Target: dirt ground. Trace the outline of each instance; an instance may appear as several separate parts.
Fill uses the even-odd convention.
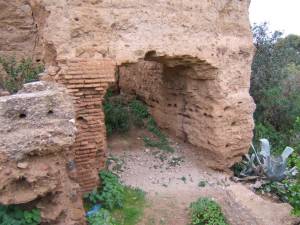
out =
[[[142,137],[149,134],[143,130],[134,130],[125,135],[115,135],[109,139],[108,145],[110,156],[113,162],[110,166],[110,169],[114,170],[125,184],[143,189],[147,194],[148,207],[146,207],[144,217],[138,225],[185,225],[189,224],[189,217],[188,208],[191,202],[195,201],[200,197],[211,197],[219,203],[229,223],[233,225],[293,225],[300,224],[299,220],[290,216],[291,207],[287,204],[281,203],[264,199],[257,195],[246,186],[240,183],[235,183],[230,180],[230,174],[211,170],[206,165],[207,163],[199,151],[188,144],[175,140],[170,140],[172,146],[176,151],[172,153],[167,153],[155,148],[149,148],[145,147]]]

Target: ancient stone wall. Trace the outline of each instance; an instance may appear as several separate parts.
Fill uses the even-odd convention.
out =
[[[251,132],[252,128],[251,118],[247,116],[252,114],[253,107],[248,105],[248,98],[239,94],[238,98],[228,99],[221,94],[220,81],[215,80],[219,70],[203,61],[190,63],[186,56],[174,63],[174,59],[166,58],[154,58],[150,59],[156,61],[141,61],[137,63],[119,67],[119,87],[123,95],[136,95],[143,100],[150,106],[152,114],[160,126],[170,133],[194,145],[199,147],[203,154],[213,159],[208,165],[217,168],[225,168],[229,166],[241,156],[248,147],[252,134]]]
[[[0,38],[0,57],[15,57],[19,59],[24,57],[29,58],[33,57],[37,60],[40,61],[41,50],[39,45],[38,28],[36,24],[32,15],[32,8],[27,0],[16,0],[8,1],[2,0],[0,3],[0,29],[1,33]]]
[[[250,0],[190,0],[186,1],[178,0],[171,1],[159,0],[127,0],[77,0],[67,1],[29,0],[34,22],[37,26],[39,43],[42,47],[42,56],[47,68],[46,73],[51,74],[61,82],[69,86],[70,90],[75,89],[78,109],[91,113],[85,102],[89,98],[97,100],[103,98],[103,93],[94,90],[89,94],[91,87],[81,81],[78,85],[67,82],[78,82],[72,78],[68,80],[62,71],[68,71],[70,60],[80,61],[82,59],[89,61],[108,59],[112,60],[120,67],[121,87],[124,91],[134,91],[146,99],[147,103],[153,107],[153,113],[162,127],[166,128],[172,133],[199,147],[199,151],[208,152],[216,156],[216,165],[220,168],[231,166],[243,154],[247,152],[252,136],[254,104],[249,94],[250,76],[250,66],[253,54],[252,37],[249,24],[248,11]],[[93,140],[93,149],[91,155],[77,157],[77,163],[87,158],[94,157],[98,144]],[[77,116],[76,124],[82,132],[87,119]],[[91,189],[95,181],[82,180],[83,190]],[[99,122],[103,124],[103,119],[98,102],[94,104]],[[104,128],[99,125],[99,139],[102,146],[105,135]],[[94,75],[102,77],[102,70],[100,65]],[[99,168],[97,160],[90,159],[90,163],[95,162],[95,169]],[[165,118],[167,112],[176,124]],[[80,144],[75,151],[85,152]],[[75,70],[80,70],[81,66],[74,65]],[[12,1],[16,3],[21,6],[19,1]],[[105,151],[103,147],[98,152]]]
[[[81,225],[85,223],[83,206],[81,196],[81,189],[79,185],[76,181],[74,162],[74,154],[71,148],[76,136],[75,113],[71,98],[64,87],[54,83],[36,82],[28,84],[17,94],[9,96],[0,97],[0,121],[1,125],[0,134],[0,204],[8,205],[15,204],[26,204],[27,207],[35,207],[41,210],[42,224],[73,225]]]

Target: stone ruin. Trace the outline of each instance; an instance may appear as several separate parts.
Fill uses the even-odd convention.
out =
[[[1,160],[0,179],[0,203],[5,204],[36,203],[42,212],[43,222],[54,224],[84,224],[82,203],[78,197],[82,193],[90,191],[98,185],[97,171],[104,167],[106,155],[106,136],[102,103],[103,97],[109,85],[115,83],[124,95],[137,95],[149,105],[152,114],[160,126],[168,133],[194,145],[212,162],[211,166],[220,169],[228,168],[238,161],[243,154],[247,152],[252,138],[254,104],[249,94],[251,64],[253,53],[252,37],[248,16],[249,0],[175,0],[171,1],[159,0],[150,1],[146,0],[59,0],[55,1],[43,0],[17,0],[7,1],[1,0],[0,5],[0,56],[32,57],[36,62],[43,62],[46,67],[41,83],[29,84],[17,95],[1,97],[0,104],[0,156]],[[49,201],[56,210],[49,214]]]

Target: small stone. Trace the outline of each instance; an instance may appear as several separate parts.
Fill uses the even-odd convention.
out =
[[[28,166],[28,162],[21,162],[17,164],[17,167],[21,169],[26,169]]]
[[[76,209],[72,209],[72,211],[71,218],[76,221],[81,220],[84,216],[83,210],[75,208]]]

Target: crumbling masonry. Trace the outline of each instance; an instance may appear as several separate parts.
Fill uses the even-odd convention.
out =
[[[46,70],[42,79],[47,81],[56,82],[64,85],[72,100],[75,110],[75,123],[77,130],[75,141],[70,147],[70,154],[67,161],[72,168],[71,176],[74,181],[80,184],[81,192],[88,192],[98,185],[97,174],[98,170],[104,167],[106,144],[106,138],[102,103],[103,97],[109,84],[114,82],[117,76],[122,94],[137,95],[147,103],[158,124],[170,134],[179,137],[195,146],[214,163],[210,165],[221,170],[230,167],[247,151],[252,138],[254,104],[249,94],[250,78],[250,69],[253,53],[252,37],[249,24],[248,11],[250,0],[175,0],[171,1],[159,0],[152,1],[144,0],[74,0],[70,1],[64,0],[51,1],[47,0],[18,0],[7,1],[1,0],[0,5],[0,56],[15,55],[19,58],[23,56],[29,56],[46,64]]]

